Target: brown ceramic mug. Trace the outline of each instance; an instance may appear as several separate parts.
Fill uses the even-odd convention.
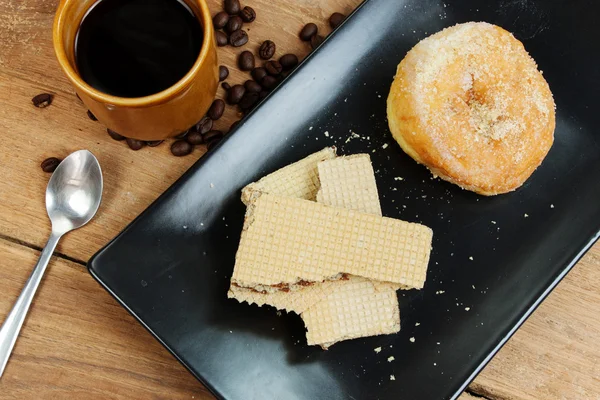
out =
[[[212,103],[218,86],[218,65],[213,25],[208,6],[204,0],[183,0],[201,23],[204,35],[200,54],[189,72],[174,85],[160,92],[143,97],[133,98],[126,98],[110,95],[97,90],[85,82],[78,73],[75,56],[75,43],[77,32],[85,14],[98,0],[61,0],[55,17],[53,29],[53,44],[60,65],[83,102],[99,121],[112,130],[124,136],[142,140],[160,140],[177,135],[189,128],[202,118]]]

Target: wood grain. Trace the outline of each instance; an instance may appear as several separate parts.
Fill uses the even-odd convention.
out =
[[[4,318],[18,294],[37,257],[37,251],[14,243],[20,242],[39,247],[44,245],[49,229],[44,203],[44,191],[48,177],[38,165],[47,156],[64,156],[77,149],[88,148],[100,159],[105,175],[105,197],[98,216],[89,225],[65,238],[57,251],[75,259],[85,261],[153,201],[205,152],[198,147],[191,156],[174,158],[166,145],[133,152],[124,143],[111,140],[100,124],[89,120],[55,60],[51,42],[51,26],[57,0],[0,0],[0,130],[3,142],[0,153],[0,235],[12,241],[0,240],[0,318]],[[0,399],[58,398],[171,399],[211,399],[211,395],[108,295],[94,282],[81,265],[55,258],[34,305],[1,384]],[[600,247],[598,243],[508,343],[460,399],[465,400],[478,396],[494,399],[600,399],[600,373],[598,365],[600,331]],[[350,12],[360,0],[299,0],[292,2],[273,2],[269,0],[247,0],[244,4],[254,7],[259,17],[249,27],[250,43],[242,49],[219,48],[221,63],[231,68],[230,84],[241,83],[250,77],[235,68],[237,54],[244,49],[256,49],[264,39],[274,40],[278,47],[277,56],[291,51],[302,57],[309,53],[309,46],[297,40],[297,33],[306,22],[316,21],[322,33],[330,32],[325,20],[333,11]],[[40,92],[50,92],[56,95],[54,103],[46,109],[34,109],[29,99]],[[239,116],[232,107],[215,127],[225,130]],[[216,12],[221,0],[209,0],[209,6]]]
[[[492,399],[559,399],[563,400],[600,399],[600,303],[600,244],[596,244],[541,305],[535,313],[512,338],[475,381],[471,389]]]
[[[0,399],[68,398],[115,399],[145,399],[150,398],[173,399],[209,399],[213,398],[167,351],[110,296],[99,286],[81,265],[54,258],[30,311],[1,382]],[[0,258],[3,264],[0,273],[0,318],[4,319],[25,282],[38,256],[38,252],[0,239]]]

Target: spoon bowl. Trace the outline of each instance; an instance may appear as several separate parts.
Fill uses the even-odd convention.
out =
[[[64,234],[69,231],[83,226],[94,216],[98,209],[101,201],[103,186],[102,172],[99,163],[93,154],[85,149],[70,154],[57,168],[49,181],[46,193],[46,208],[51,221],[53,232]]]

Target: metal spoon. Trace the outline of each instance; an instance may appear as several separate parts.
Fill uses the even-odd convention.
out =
[[[29,308],[54,250],[60,238],[66,233],[85,225],[96,213],[101,201],[103,186],[102,172],[99,163],[93,154],[86,150],[81,150],[71,154],[61,162],[50,179],[46,192],[46,208],[52,224],[52,231],[49,239],[40,256],[39,260],[20,295],[0,330],[0,378],[3,373]]]

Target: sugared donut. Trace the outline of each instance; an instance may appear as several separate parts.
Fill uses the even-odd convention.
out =
[[[387,101],[387,114],[391,132],[404,151],[418,162],[428,167],[432,173],[463,188],[485,195],[492,195],[509,192],[521,186],[541,163],[552,145],[555,125],[555,107],[551,91],[533,59],[528,54],[521,43],[508,31],[492,24],[471,22],[453,26],[424,39],[411,49],[399,65]]]

